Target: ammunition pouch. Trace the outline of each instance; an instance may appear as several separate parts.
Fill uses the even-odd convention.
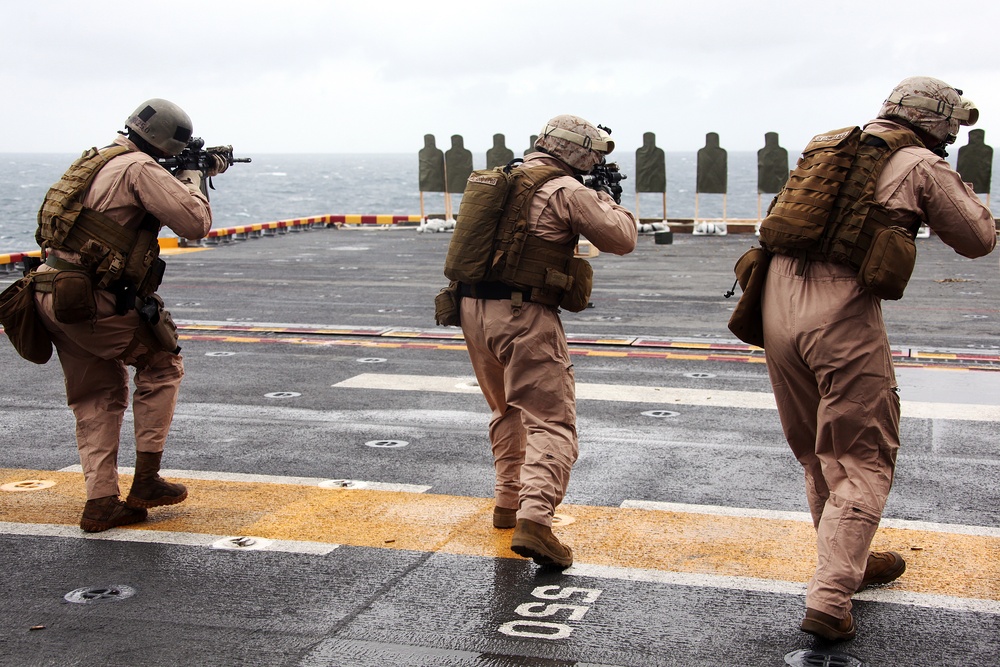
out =
[[[50,283],[51,287],[53,315],[58,322],[65,324],[73,324],[96,319],[97,310],[92,279],[90,275],[84,271],[66,270],[55,271],[39,275],[44,279],[51,275]]]
[[[0,295],[0,323],[15,349],[21,357],[33,363],[44,364],[52,357],[52,341],[38,314],[35,302],[33,281],[36,274],[30,274],[7,287]]]
[[[916,251],[914,237],[907,229],[897,226],[890,226],[876,232],[866,255],[861,263],[857,277],[858,283],[880,299],[897,300],[902,297],[915,265]]]
[[[728,327],[732,333],[745,343],[764,348],[762,301],[763,290],[770,261],[772,255],[760,247],[752,247],[736,261],[734,272],[742,290],[742,294],[728,322]]]
[[[437,325],[442,326],[461,326],[460,308],[461,296],[459,292],[459,283],[456,281],[451,281],[448,286],[440,290],[435,299],[435,320]]]
[[[545,281],[546,287],[555,289],[560,291],[562,295],[558,304],[562,308],[571,312],[579,312],[585,310],[588,306],[593,283],[593,270],[590,264],[584,259],[573,257],[567,262],[567,273],[563,273],[550,268],[546,272]]]

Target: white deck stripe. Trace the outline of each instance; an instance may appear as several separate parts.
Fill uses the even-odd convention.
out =
[[[112,529],[98,533],[87,533],[74,526],[47,524],[31,524],[8,522],[0,522],[0,534],[45,537],[82,539],[205,547],[212,548],[215,543],[239,537],[253,537],[251,536],[230,536],[194,533],[128,529]],[[262,538],[255,538],[261,546],[253,546],[242,549],[230,549],[248,551],[271,551],[320,555],[325,555],[336,549],[340,545],[327,543],[299,541],[273,540]]]
[[[812,523],[811,514],[804,512],[776,511],[752,508],[742,508],[636,500],[625,500],[619,505],[623,508],[666,511],[689,514],[702,514],[743,518],[757,518],[769,520],[782,520]],[[880,527],[898,529],[1000,538],[1000,528],[995,527],[915,521],[899,519],[883,518],[880,523]]]
[[[774,594],[805,596],[807,586],[802,583],[754,578],[668,572],[656,570],[617,567],[576,563],[562,574],[596,578],[646,582],[702,588],[755,591]],[[872,589],[853,595],[854,599],[871,601],[879,603],[1000,615],[1000,605],[998,601],[907,592],[885,588],[877,590]]]
[[[425,485],[402,484],[355,480],[335,480],[328,478],[319,478],[254,474],[176,469],[163,469],[158,472],[165,477],[214,481],[294,485],[303,486],[323,486],[327,488],[364,489],[370,490],[415,493],[425,493],[432,487]],[[82,473],[82,465],[76,464],[61,469],[56,472],[65,472]],[[119,473],[134,474],[134,468],[123,466],[118,467]],[[347,485],[339,484],[346,481]]]
[[[577,399],[657,404],[776,410],[776,405],[772,393],[646,386],[576,383]],[[474,393],[479,391],[472,378],[415,375],[369,374],[358,375],[333,385],[332,387],[380,390],[402,390],[447,393]],[[1000,406],[994,405],[901,401],[902,416],[913,418],[959,420],[987,422],[1000,422]]]

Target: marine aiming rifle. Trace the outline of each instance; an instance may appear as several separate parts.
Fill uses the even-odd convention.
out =
[[[182,170],[197,170],[203,173],[215,165],[212,156],[220,156],[231,166],[236,163],[250,163],[252,158],[235,158],[233,154],[233,147],[228,145],[204,148],[204,140],[199,137],[192,137],[182,152],[176,156],[157,159],[158,163],[173,174]],[[210,178],[209,180],[209,188],[214,189]]]
[[[612,196],[616,204],[620,204],[623,189],[620,183],[628,177],[621,173],[617,163],[607,163],[603,162],[594,166],[590,173],[586,174],[582,177],[583,184],[588,187],[597,190],[603,190]]]

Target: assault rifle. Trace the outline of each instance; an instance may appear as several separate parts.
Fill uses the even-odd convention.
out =
[[[221,156],[230,166],[236,163],[250,163],[252,158],[234,158],[233,153],[233,147],[229,145],[204,148],[204,140],[198,137],[192,137],[182,152],[176,156],[164,158],[157,158],[158,163],[173,174],[182,170],[198,170],[204,174],[214,163],[212,156]],[[201,189],[207,198],[208,193],[203,180]],[[210,177],[207,182],[210,189],[215,189]]]
[[[607,163],[603,162],[594,166],[590,173],[583,175],[582,180],[584,185],[596,190],[602,190],[611,195],[617,204],[621,204],[621,197],[623,189],[620,182],[628,177],[621,173],[617,163]]]
[[[213,165],[210,156],[215,155],[223,157],[231,167],[234,163],[250,163],[252,158],[233,158],[233,147],[229,145],[204,148],[204,140],[198,137],[192,137],[182,152],[176,156],[158,159],[159,164],[172,173],[179,170],[197,170],[205,172]]]
[[[158,163],[173,174],[183,170],[197,170],[205,174],[214,164],[213,156],[220,156],[231,166],[236,163],[250,163],[252,158],[234,158],[233,153],[233,147],[229,145],[204,148],[204,140],[199,137],[192,137],[182,152],[176,156],[163,158],[157,158]],[[200,190],[208,197],[206,183],[203,179]],[[215,189],[211,177],[207,181],[208,188]]]

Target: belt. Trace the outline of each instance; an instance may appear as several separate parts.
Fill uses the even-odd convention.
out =
[[[522,290],[501,282],[481,282],[473,284],[459,283],[459,295],[480,299],[499,300],[512,299],[512,295],[516,292],[522,294],[522,298],[525,302],[530,300],[529,295],[530,290]]]
[[[44,264],[56,269],[57,271],[33,272],[33,284],[35,292],[40,293],[49,293],[53,292],[53,281],[60,271],[86,271],[85,267],[68,262],[50,255],[45,259]]]

